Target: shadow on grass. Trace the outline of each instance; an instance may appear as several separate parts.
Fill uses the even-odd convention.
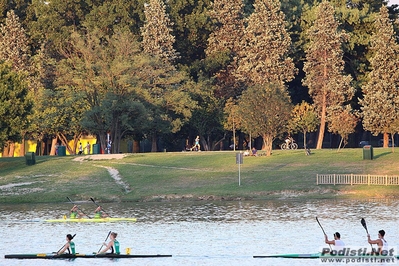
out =
[[[376,155],[373,156],[373,159],[377,159],[384,156],[391,154],[391,152],[386,152]]]

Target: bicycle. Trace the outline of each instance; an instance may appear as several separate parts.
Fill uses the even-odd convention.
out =
[[[295,150],[299,147],[298,146],[294,141],[295,140],[291,139],[290,142],[286,142],[281,145],[281,150],[288,150],[290,149]]]

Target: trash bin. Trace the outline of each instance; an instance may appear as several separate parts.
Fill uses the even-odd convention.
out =
[[[100,154],[100,144],[93,144],[93,154]]]
[[[58,149],[58,156],[66,156],[66,146],[59,146]]]
[[[25,154],[26,164],[27,165],[34,165],[35,163],[35,153],[33,152],[28,152]]]
[[[373,147],[370,145],[365,145],[363,148],[363,160],[373,160]]]

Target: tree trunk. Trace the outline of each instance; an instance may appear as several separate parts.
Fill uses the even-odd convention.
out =
[[[26,142],[24,137],[23,137],[21,142],[20,149],[20,156],[24,156],[25,154],[25,142]]]
[[[58,139],[57,137],[56,137],[52,139],[52,143],[50,153],[49,155],[56,155],[56,146]]]
[[[266,156],[271,156],[272,152],[272,145],[273,139],[271,135],[269,134],[263,134],[263,140],[264,144],[262,148],[262,150],[265,150],[266,152]]]
[[[6,144],[3,148],[2,156],[5,157],[9,157],[9,143],[6,143]]]
[[[133,153],[139,153],[140,151],[140,141],[136,140],[133,140]]]
[[[395,142],[394,141],[394,134],[391,134],[392,149],[392,153],[394,153]]]
[[[157,152],[157,136],[155,132],[152,134],[152,145],[151,152]]]
[[[241,131],[239,131],[238,138],[239,136],[238,143],[238,150],[243,150],[243,146],[245,137],[244,133]]]
[[[10,142],[9,144],[9,148],[8,157],[14,157],[15,145],[15,143],[14,142]]]
[[[303,132],[304,140],[304,148],[306,151],[307,147],[307,143],[306,136],[307,132],[305,131]]]
[[[101,149],[100,154],[102,150],[105,154],[106,153],[107,143],[107,136],[105,132],[102,133],[100,133],[99,136],[100,146],[101,144]]]
[[[326,124],[326,100],[327,94],[326,96],[326,91],[324,91],[323,94],[322,104],[321,117],[319,132],[318,139],[316,147],[316,149],[322,149],[322,147],[324,136]]]
[[[384,148],[388,148],[389,146],[389,133],[385,132],[383,134],[383,146]]]
[[[41,147],[40,152],[41,153],[37,154],[41,156],[45,154],[46,148],[46,143],[44,139],[40,142]]]

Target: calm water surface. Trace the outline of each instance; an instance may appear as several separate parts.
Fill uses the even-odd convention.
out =
[[[367,201],[304,200],[300,201],[257,201],[235,202],[143,203],[104,204],[104,209],[113,217],[135,217],[139,220],[135,223],[124,222],[114,223],[46,223],[41,220],[59,218],[68,212],[71,204],[54,204],[0,205],[1,228],[0,255],[0,265],[125,265],[289,265],[322,265],[319,260],[265,259],[253,259],[252,255],[263,255],[281,253],[314,253],[325,247],[323,234],[315,219],[317,215],[330,239],[335,231],[339,231],[346,245],[358,246],[367,245],[365,231],[359,222],[362,217],[366,218],[367,225],[372,238],[377,238],[377,230],[384,229],[387,233],[386,238],[389,243],[397,246],[399,242],[398,218],[399,214],[399,201]],[[76,259],[71,261],[63,260],[24,260],[4,259],[5,254],[51,253],[60,249],[65,244],[65,234],[76,234],[75,241],[77,253],[90,253],[98,251],[110,230],[117,232],[122,252],[129,246],[132,254],[171,254],[173,258],[145,259]],[[92,202],[84,202],[78,206],[89,215],[96,207]]]

